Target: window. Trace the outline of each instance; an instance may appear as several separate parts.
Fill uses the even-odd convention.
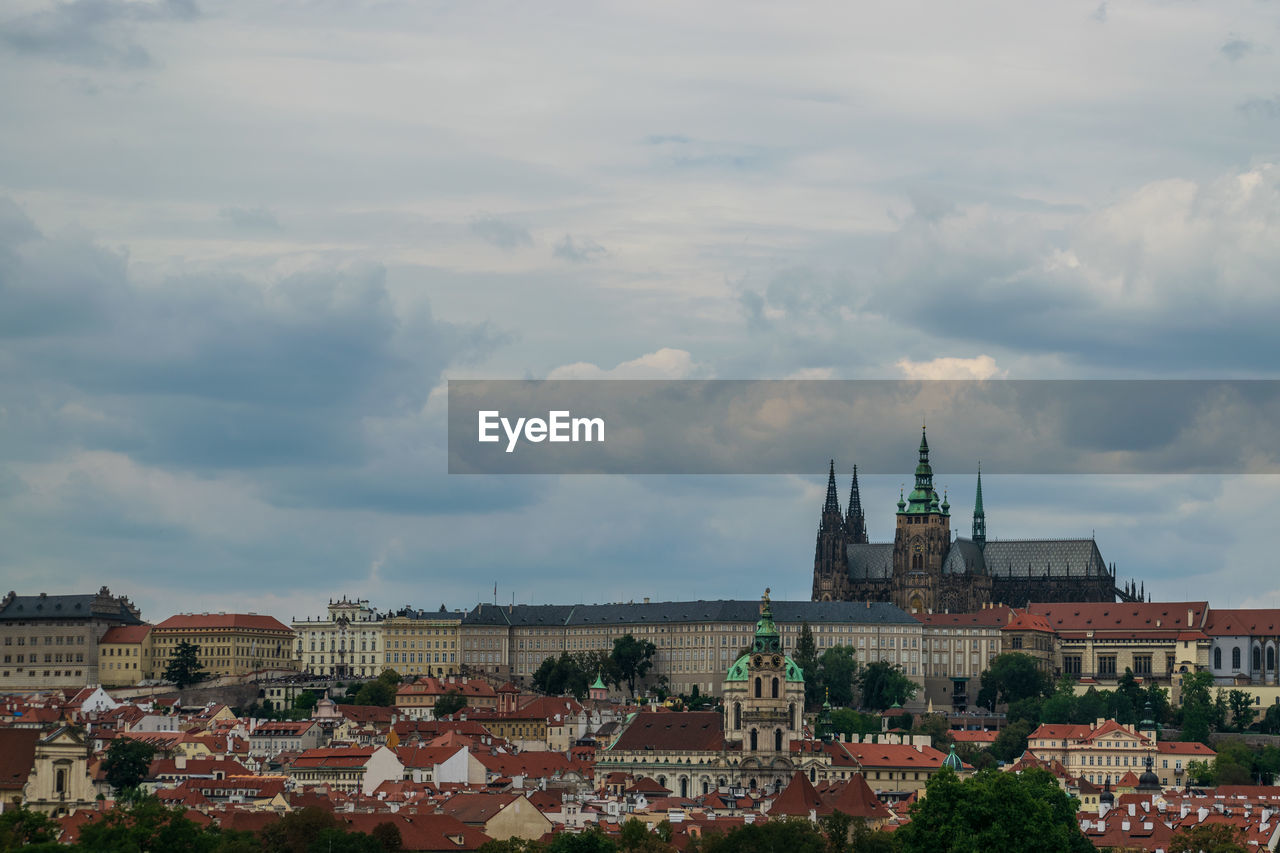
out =
[[[1215,648],[1213,652],[1213,668],[1218,670],[1222,669],[1222,652],[1221,648]]]
[[[1065,655],[1063,659],[1063,666],[1064,674],[1080,676],[1082,670],[1082,657],[1079,655]]]
[[[1237,647],[1232,649],[1232,669],[1238,671],[1241,667],[1241,650]]]
[[[1116,655],[1104,655],[1098,657],[1098,674],[1102,676],[1114,676],[1116,673]]]
[[[1149,676],[1152,672],[1152,655],[1136,655],[1134,658],[1134,674],[1140,676]]]

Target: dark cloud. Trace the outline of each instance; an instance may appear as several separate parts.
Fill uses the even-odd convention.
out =
[[[1274,119],[1280,118],[1280,94],[1271,97],[1261,98],[1252,98],[1240,103],[1238,109],[1245,115],[1251,118]]]
[[[73,0],[69,2],[55,2],[51,8],[6,21],[0,27],[0,42],[17,52],[45,56],[76,65],[139,68],[152,64],[152,58],[147,50],[133,40],[133,29],[139,23],[192,20],[200,16],[199,9],[193,0],[157,0],[153,3],[134,0]]]
[[[532,245],[532,237],[528,230],[519,224],[488,215],[478,217],[472,221],[470,228],[473,234],[488,243],[502,249],[509,250],[524,246]]]
[[[1249,40],[1243,39],[1235,35],[1231,35],[1227,40],[1219,49],[1226,58],[1232,62],[1237,62],[1257,49],[1255,44]]]
[[[588,237],[581,237],[575,238],[567,234],[556,245],[553,250],[553,257],[577,264],[593,262],[607,255],[607,250],[597,242]]]

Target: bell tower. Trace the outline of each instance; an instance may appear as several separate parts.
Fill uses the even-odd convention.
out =
[[[923,425],[914,488],[905,499],[899,497],[893,555],[893,602],[910,613],[926,613],[936,609],[943,562],[950,546],[949,504],[941,501],[934,487],[926,432]]]

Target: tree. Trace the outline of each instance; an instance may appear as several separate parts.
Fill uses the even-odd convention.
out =
[[[850,737],[881,732],[881,722],[878,715],[865,714],[848,708],[835,708],[831,713],[832,727],[835,732]]]
[[[1216,713],[1215,704],[1209,692],[1214,682],[1212,673],[1207,670],[1184,674],[1182,680],[1181,729],[1181,741],[1197,741],[1208,744]]]
[[[292,704],[292,709],[303,713],[308,714],[314,710],[318,703],[318,698],[315,693],[308,690],[304,690],[295,697]]]
[[[1175,832],[1170,841],[1168,853],[1248,853],[1247,838],[1241,830],[1228,824],[1202,824]]]
[[[1097,720],[1106,716],[1107,700],[1095,687],[1091,686],[1076,701],[1075,715],[1070,722],[1092,724]]]
[[[156,749],[147,743],[129,738],[118,737],[112,740],[102,764],[102,768],[107,781],[117,793],[129,789],[137,788],[146,777]]]
[[[858,675],[858,667],[853,647],[837,646],[826,650],[819,659],[819,683],[835,706],[850,706],[853,701],[853,691]]]
[[[460,711],[467,706],[467,699],[457,691],[451,690],[436,700],[434,708],[434,714],[436,719],[451,715]]]
[[[918,686],[907,677],[900,666],[891,664],[885,661],[876,661],[862,668],[858,676],[858,685],[861,690],[861,706],[877,710],[884,710],[895,704],[901,705],[915,696]]]
[[[669,845],[655,832],[650,830],[647,824],[631,816],[621,827],[619,835],[619,849],[625,853],[661,853],[670,849]],[[668,833],[671,828],[668,823]]]
[[[1044,697],[1052,694],[1052,682],[1041,670],[1034,658],[1022,652],[1008,652],[995,657],[981,675],[982,686],[978,696],[978,704],[993,710],[997,704],[1010,704],[1024,699]]]
[[[943,768],[927,784],[926,795],[911,807],[911,822],[894,831],[904,853],[975,853],[979,851],[1001,851],[1005,853],[1042,853],[1047,850],[1068,853],[1093,853],[1094,847],[1081,832],[1076,820],[1078,801],[1063,792],[1051,774],[1034,768],[1018,774],[983,769],[962,782],[951,769]]]
[[[1032,730],[1032,725],[1023,719],[1006,725],[999,733],[989,749],[993,757],[1000,761],[1011,763],[1018,760],[1027,749],[1028,737]]]
[[[614,841],[597,828],[593,828],[577,833],[564,832],[557,834],[547,848],[547,853],[615,853],[617,846]]]
[[[780,853],[827,853],[828,841],[817,827],[806,819],[786,818],[740,826],[725,835],[707,833],[703,838],[702,853]]]
[[[29,810],[21,805],[6,809],[0,816],[0,850],[8,851],[40,844],[55,844],[62,828],[49,817],[41,813]]]
[[[395,669],[387,668],[382,671],[378,678],[363,684],[351,699],[352,703],[359,705],[389,707],[394,705],[396,692],[401,682],[401,676]]]
[[[941,714],[925,714],[920,717],[912,734],[922,734],[930,737],[932,746],[936,749],[946,751],[954,741],[947,717]]]
[[[656,646],[648,640],[638,640],[629,633],[621,637],[615,639],[610,657],[619,679],[626,683],[630,695],[634,697],[637,683],[642,681],[653,665],[653,659],[657,650]]]
[[[199,660],[199,647],[195,644],[183,640],[175,646],[162,677],[166,680],[172,682],[177,689],[181,690],[206,678],[207,674]]]
[[[1236,731],[1243,732],[1253,724],[1256,714],[1253,704],[1253,697],[1249,692],[1232,688],[1227,695],[1227,701],[1230,711],[1232,724]]]
[[[804,621],[801,626],[792,658],[796,664],[802,671],[805,681],[805,697],[806,707],[811,710],[820,706],[824,699],[819,673],[819,665],[816,642],[808,622]]]

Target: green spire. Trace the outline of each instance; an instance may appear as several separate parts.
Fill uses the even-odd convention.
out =
[[[976,493],[973,518],[972,538],[974,542],[980,546],[985,545],[986,537],[985,515],[983,507],[980,461],[978,467]]]
[[[955,745],[953,741],[950,747],[949,753],[943,762],[944,766],[958,772],[963,769],[963,763],[955,751]]]
[[[590,689],[598,689],[607,690],[607,686],[603,683],[601,675],[598,670],[596,681],[590,685]]]
[[[753,647],[753,652],[775,652],[781,650],[780,634],[774,621],[771,606],[770,591],[767,587],[762,599],[761,616],[757,623]]]
[[[926,514],[939,512],[938,497],[933,487],[932,469],[929,460],[929,449],[924,427],[922,427],[922,436],[919,448],[919,459],[915,474],[915,487],[908,497],[908,505],[906,510],[907,514]]]

